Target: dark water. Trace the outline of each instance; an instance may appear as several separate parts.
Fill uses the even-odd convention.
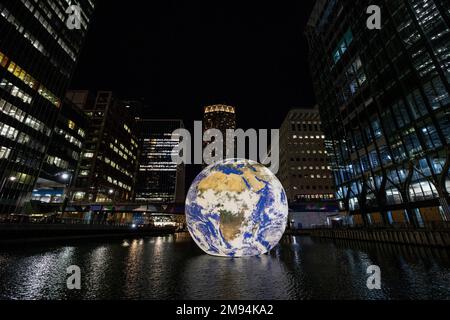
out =
[[[186,235],[168,236],[169,237],[121,240],[79,241],[62,245],[28,245],[5,248],[0,248],[0,299],[250,299],[450,299],[450,251],[391,245],[363,244],[352,242],[338,242],[292,237],[285,238],[280,246],[269,255],[257,258],[239,259],[214,258],[203,254]],[[66,267],[77,264],[82,270],[82,291],[68,291],[66,284]],[[379,265],[382,272],[382,290],[369,290],[366,285],[368,276],[366,272],[369,265]]]

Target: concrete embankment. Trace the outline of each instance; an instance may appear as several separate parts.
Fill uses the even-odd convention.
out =
[[[119,237],[159,236],[172,234],[176,232],[174,228],[132,228],[128,226],[85,225],[66,225],[62,224],[48,225],[42,225],[36,224],[28,225],[18,224],[16,225],[12,224],[10,225],[0,225],[0,245],[19,243],[27,243],[53,241],[62,240]]]
[[[423,229],[413,230],[367,229],[315,229],[313,230],[306,230],[298,233],[298,235],[304,235],[306,234],[312,237],[345,240],[365,241],[370,242],[390,243],[411,245],[426,246],[450,248],[450,230],[429,230]]]

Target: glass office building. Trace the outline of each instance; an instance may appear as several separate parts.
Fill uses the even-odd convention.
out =
[[[78,0],[81,20],[80,29],[69,30],[66,23],[69,16],[65,13],[70,3],[62,0],[17,0],[15,1],[1,1],[0,6],[0,216],[23,212],[24,205],[30,200],[33,188],[42,166],[57,118],[61,108],[63,98],[76,64],[94,9],[94,0]]]
[[[136,184],[136,201],[143,203],[161,203],[165,204],[176,203],[184,203],[185,197],[185,165],[178,165],[172,161],[172,156],[177,152],[173,150],[179,145],[180,140],[172,138],[172,133],[176,130],[184,127],[182,120],[138,120],[138,124],[140,135],[140,150],[139,171]]]
[[[327,137],[329,154],[333,156],[333,164],[341,209],[349,213],[354,224],[388,224],[399,223],[419,226],[450,219],[448,203],[450,186],[449,172],[450,110],[450,2],[445,0],[363,0],[355,1],[321,0],[317,1],[308,23],[307,36],[309,42],[311,71],[324,129]],[[371,5],[378,5],[381,9],[382,30],[370,30],[367,26],[367,8]]]
[[[87,118],[84,112],[76,105],[67,99],[64,99],[62,105],[60,113],[53,131],[53,135],[38,179],[34,189],[32,199],[44,203],[62,203],[65,198],[69,196],[69,189],[73,182],[77,172],[78,166],[80,160],[88,126]]]

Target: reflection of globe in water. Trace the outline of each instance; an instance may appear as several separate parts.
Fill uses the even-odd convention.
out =
[[[288,216],[288,207],[286,194],[280,182],[270,170],[264,166],[253,161],[229,159],[209,166],[194,181],[189,191],[186,202],[186,211],[188,228],[194,240],[206,253],[217,256],[236,257],[261,255],[268,252],[278,244],[285,230]]]

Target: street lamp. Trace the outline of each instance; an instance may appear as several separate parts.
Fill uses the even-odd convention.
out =
[[[14,182],[18,179],[16,178],[18,177],[13,176],[7,177],[5,177],[2,182],[0,189],[0,193],[3,192],[3,189],[7,181]]]
[[[113,203],[114,204],[115,204],[116,198],[117,193],[116,192],[114,189],[110,189],[108,192],[111,197],[112,197],[111,199]]]
[[[65,195],[63,204],[61,208],[61,212],[62,216],[64,215],[65,211],[70,200],[70,193],[72,185],[73,174],[72,173],[62,172],[64,173],[60,173],[60,179],[64,181],[66,185],[66,189],[64,191]]]

